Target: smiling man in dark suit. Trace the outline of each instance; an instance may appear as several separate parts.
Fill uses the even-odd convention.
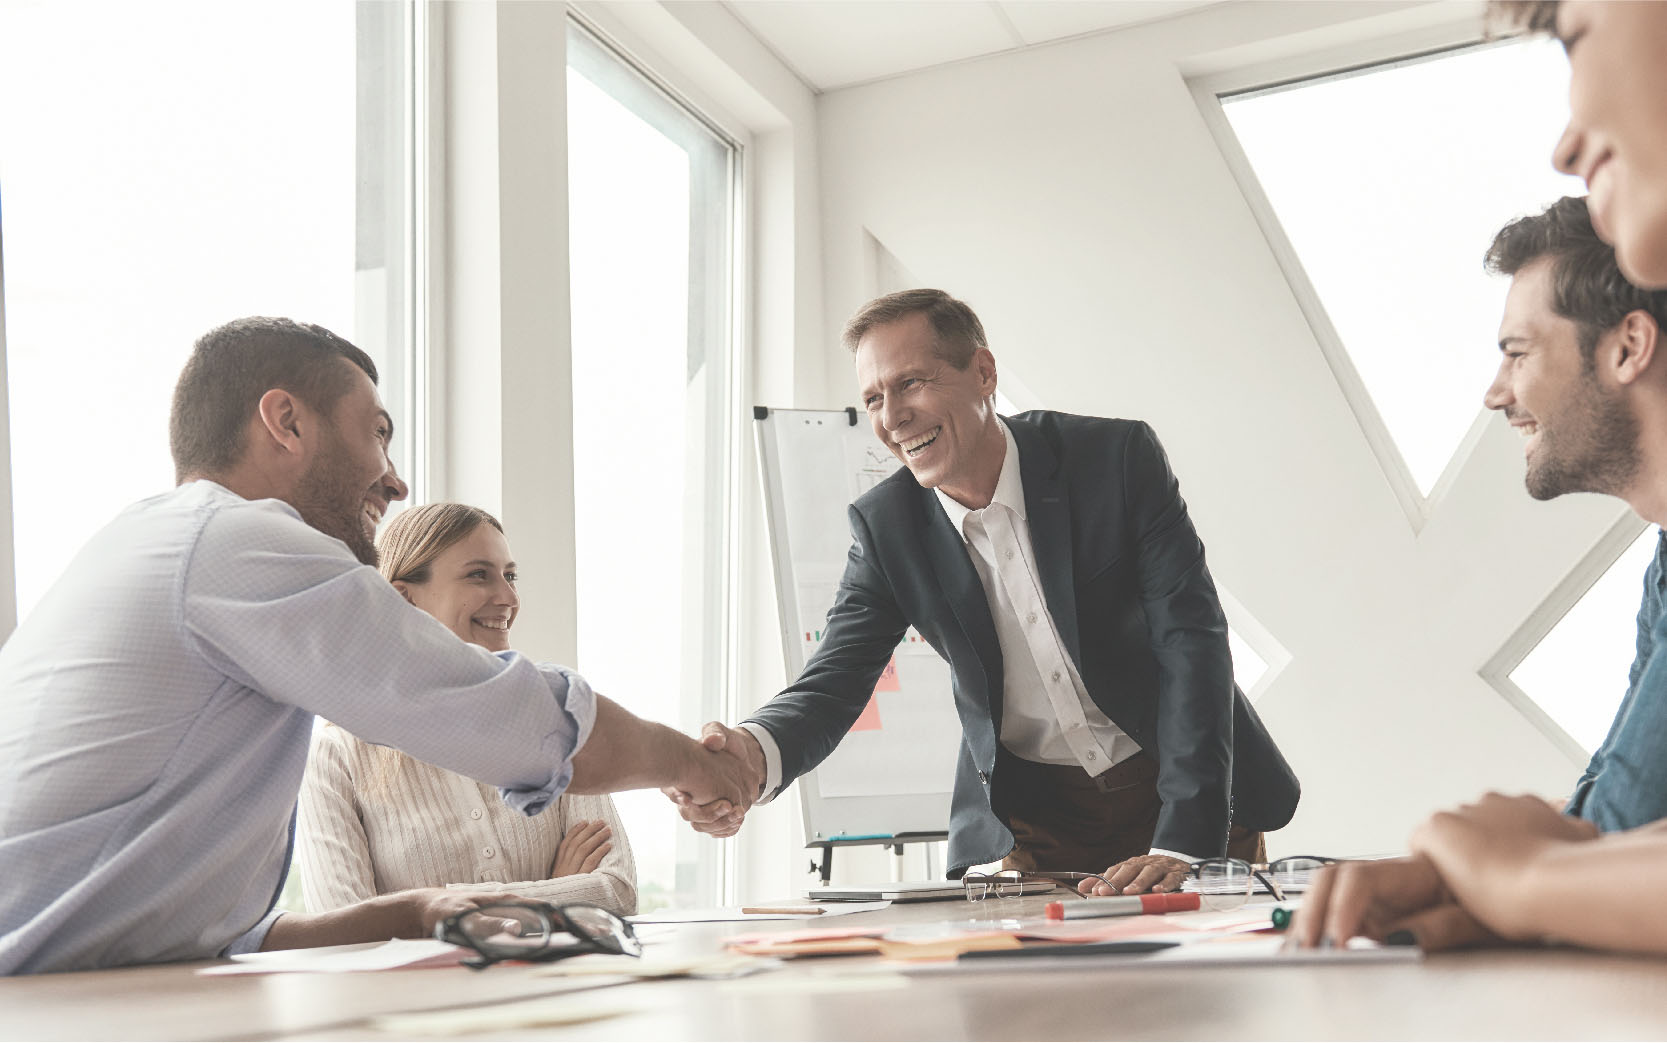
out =
[[[1262,833],[1288,823],[1298,802],[1299,783],[1233,679],[1225,620],[1196,535],[1158,439],[1145,423],[1034,411],[1003,419],[995,414],[996,365],[979,320],[968,306],[939,290],[919,289],[881,297],[862,308],[844,330],[873,432],[905,466],[850,506],[853,545],[821,646],[796,682],[736,729],[708,724],[707,743],[746,760],[766,799],[825,759],[856,720],[905,629],[912,624],[948,663],[963,734],[950,821],[950,874],[1003,858],[1009,869],[1102,871],[1121,893],[1177,889],[1192,862],[1226,853],[1255,863],[1266,859]],[[747,808],[681,802],[684,817],[705,833],[736,832]]]

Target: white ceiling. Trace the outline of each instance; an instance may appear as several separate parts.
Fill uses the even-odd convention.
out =
[[[814,90],[827,91],[952,62],[1151,21],[1208,5],[1218,0],[725,0],[725,5]]]

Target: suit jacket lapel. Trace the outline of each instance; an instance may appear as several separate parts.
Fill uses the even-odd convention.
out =
[[[1081,659],[1075,592],[1069,490],[1059,476],[1058,460],[1037,428],[1022,419],[1005,418],[1018,446],[1028,523],[1036,568],[1046,604],[1072,661],[1080,671]]]
[[[925,539],[928,558],[954,616],[977,653],[985,674],[987,701],[998,735],[1000,726],[1000,694],[1003,671],[1001,652],[985,593],[963,540],[937,501],[934,490],[921,488],[921,504],[926,516]]]

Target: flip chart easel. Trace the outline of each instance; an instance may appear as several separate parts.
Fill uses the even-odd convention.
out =
[[[797,781],[808,848],[821,849],[818,869],[825,884],[830,878],[834,847],[884,844],[901,854],[903,844],[947,840],[951,792],[961,736],[947,665],[912,628],[899,644],[864,711],[831,756]],[[820,643],[826,615],[832,605],[851,542],[846,509],[854,499],[896,471],[900,465],[878,441],[856,410],[792,410],[755,407],[754,416],[788,684],[797,677]]]

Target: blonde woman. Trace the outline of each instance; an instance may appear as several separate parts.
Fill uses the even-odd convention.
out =
[[[529,818],[507,807],[494,788],[390,748],[368,744],[333,724],[316,730],[300,800],[297,840],[306,910],[321,913],[386,893],[428,886],[514,893],[555,903],[587,901],[626,916],[637,910],[635,867],[626,837],[609,796],[564,795],[538,815]],[[434,616],[462,639],[494,652],[507,650],[518,607],[515,566],[500,523],[485,511],[454,502],[410,508],[390,522],[379,537],[380,570],[410,603]]]

